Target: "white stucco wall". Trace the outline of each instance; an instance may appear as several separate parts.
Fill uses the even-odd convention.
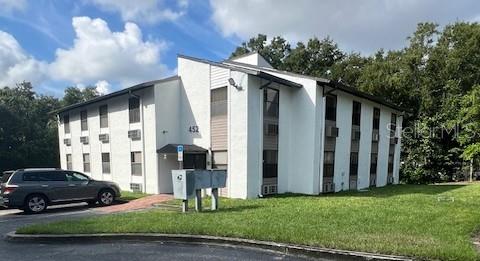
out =
[[[69,111],[71,135],[65,136],[62,123],[59,127],[60,151],[61,167],[66,169],[66,153],[72,154],[73,170],[83,172],[83,153],[90,153],[90,164],[91,172],[85,173],[96,179],[103,180],[112,180],[118,183],[122,190],[130,190],[130,183],[137,183],[144,184],[144,177],[147,181],[146,193],[157,193],[157,173],[155,111],[153,88],[148,88],[135,93],[142,97],[143,101],[142,105],[144,112],[144,125],[145,132],[143,136],[145,140],[145,151],[143,151],[143,141],[131,141],[128,137],[128,129],[142,129],[142,123],[129,124],[128,107],[128,94],[116,97]],[[139,177],[131,175],[130,151],[142,151],[145,157],[143,164],[145,167],[144,176]],[[108,106],[108,120],[109,124],[108,128],[100,128],[98,107],[105,104]],[[111,168],[110,174],[102,174],[101,152],[110,152]],[[80,131],[80,111],[86,109],[88,112],[88,131]],[[99,141],[98,136],[101,133],[108,133],[110,141],[104,144]],[[84,145],[80,143],[80,136],[89,136],[89,145]],[[67,146],[63,144],[63,138],[70,137],[72,146]]]
[[[336,140],[335,154],[334,175],[335,190],[336,192],[349,189],[349,178],[350,156],[351,138],[353,101],[349,96],[340,92],[336,92],[333,94],[337,95],[337,106],[336,125],[339,129],[339,134]]]

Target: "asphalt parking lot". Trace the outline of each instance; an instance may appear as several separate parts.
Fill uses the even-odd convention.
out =
[[[309,260],[309,258],[286,255],[282,253],[263,250],[231,247],[188,244],[179,244],[159,242],[144,242],[126,241],[102,243],[60,243],[56,244],[34,243],[13,243],[5,240],[5,234],[25,225],[43,223],[68,219],[73,219],[101,214],[96,208],[89,208],[87,204],[82,203],[50,207],[45,213],[34,215],[26,215],[21,210],[0,209],[0,260],[38,260],[42,261],[59,260],[77,261],[90,260],[122,261],[143,260],[255,260]]]

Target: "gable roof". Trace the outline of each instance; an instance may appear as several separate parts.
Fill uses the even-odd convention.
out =
[[[152,87],[156,84],[172,81],[180,79],[177,75],[157,80],[142,83],[108,94],[100,96],[90,100],[83,102],[78,103],[63,107],[57,110],[52,112],[58,114],[70,110],[81,107],[98,102],[129,93],[147,88]]]

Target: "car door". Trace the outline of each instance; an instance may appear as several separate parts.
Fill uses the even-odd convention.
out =
[[[87,199],[94,198],[96,197],[96,193],[95,189],[91,184],[91,179],[87,176],[81,173],[77,172],[70,171],[66,173],[67,179],[72,197],[72,199]]]
[[[58,171],[38,171],[34,172],[27,172],[23,174],[24,186],[26,191],[33,193],[42,193],[46,195],[53,203],[62,201],[67,200],[68,194],[67,196],[68,185],[65,176],[62,172]]]

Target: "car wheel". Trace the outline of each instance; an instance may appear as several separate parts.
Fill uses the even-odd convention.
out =
[[[46,197],[42,195],[32,195],[28,196],[25,202],[25,206],[24,208],[25,212],[29,213],[30,214],[37,214],[42,212],[45,211],[48,205]]]
[[[98,201],[101,206],[108,206],[112,204],[113,204],[115,197],[115,192],[114,194],[113,190],[107,189],[103,189],[105,190],[101,190],[98,196]]]

